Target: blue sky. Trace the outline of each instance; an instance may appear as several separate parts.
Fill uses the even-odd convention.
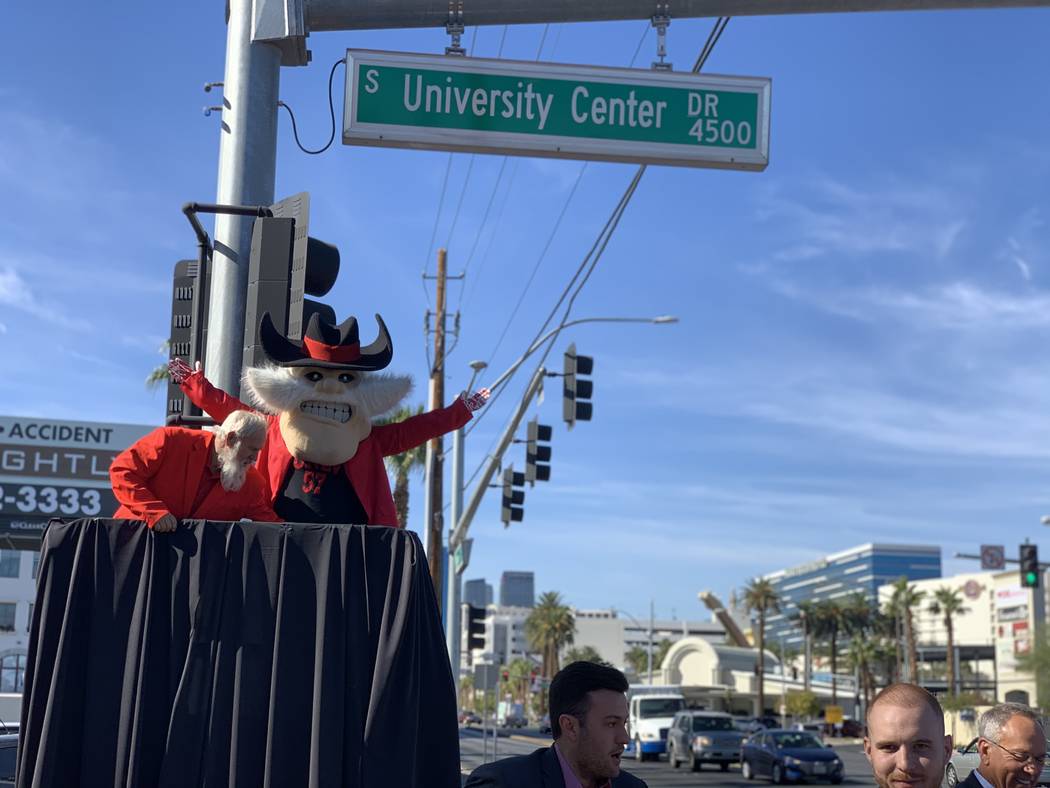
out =
[[[750,577],[870,540],[942,544],[945,557],[980,544],[1038,538],[1048,501],[1050,277],[1046,75],[1050,70],[1046,9],[733,19],[707,64],[707,72],[772,77],[771,165],[763,174],[650,167],[573,317],[678,315],[677,326],[587,325],[568,331],[550,357],[556,367],[569,340],[595,358],[595,419],[569,433],[560,421],[560,385],[554,381],[535,410],[555,427],[552,482],[527,491],[525,522],[503,529],[494,490],[474,521],[475,551],[467,576],[497,581],[503,569],[535,570],[538,590],[557,590],[578,607],[618,606],[640,617],[653,598],[658,616],[703,617],[696,593],[706,587],[724,594]],[[157,424],[163,419],[162,394],[143,387],[167,328],[172,263],[196,253],[181,203],[215,200],[219,118],[200,111],[217,99],[201,87],[223,77],[225,34],[221,3],[188,2],[164,7],[117,1],[104,6],[16,4],[10,10],[0,107],[0,414]],[[490,360],[493,373],[504,370],[529,343],[634,173],[630,165],[532,160],[510,159],[487,222],[481,225],[502,158],[454,156],[437,239],[450,245],[450,271],[461,271],[480,233],[465,287],[451,285],[450,304],[462,310],[462,336],[449,361],[449,391],[465,387],[472,359]],[[396,341],[393,369],[416,376],[415,402],[425,399],[424,312],[434,300],[420,285],[449,154],[339,146],[316,158],[300,154],[281,113],[276,194],[311,191],[313,234],[340,246],[344,269],[328,300],[342,316],[382,313]],[[315,147],[328,138],[327,75],[348,46],[439,53],[448,41],[442,30],[313,34],[311,67],[281,71],[281,98],[294,108],[305,145]],[[503,56],[547,61],[628,65],[646,25],[635,22],[510,28]],[[521,374],[468,437],[467,473],[474,472],[500,431],[528,376]],[[670,60],[689,68],[710,30],[710,20],[678,20],[669,31]],[[473,51],[494,56],[503,28],[481,28]],[[649,32],[637,61],[652,61],[656,41]],[[421,527],[421,484],[413,486],[415,528]],[[514,321],[507,318],[540,261]],[[971,569],[970,563],[946,559],[947,570]],[[540,257],[563,208],[565,217]],[[522,447],[508,455],[520,468]]]

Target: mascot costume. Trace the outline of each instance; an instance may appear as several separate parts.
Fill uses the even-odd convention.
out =
[[[449,406],[390,424],[374,426],[371,420],[395,408],[411,389],[411,378],[377,373],[389,365],[393,352],[391,339],[381,316],[375,315],[380,335],[372,344],[361,347],[357,321],[352,316],[338,326],[327,323],[315,312],[300,343],[286,338],[275,326],[267,313],[260,324],[260,341],[269,363],[245,369],[242,385],[254,407],[268,416],[267,438],[256,462],[277,515],[288,522],[336,523],[399,526],[383,460],[465,425],[490,394],[485,388],[468,397],[464,393]],[[172,377],[195,405],[220,424],[235,409],[250,409],[248,405],[209,384],[198,365],[194,371],[178,357],[169,364]]]

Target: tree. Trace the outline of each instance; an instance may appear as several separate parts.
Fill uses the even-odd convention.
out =
[[[626,663],[634,672],[638,676],[644,675],[647,669],[648,661],[648,650],[643,646],[635,645],[625,652],[624,657]]]
[[[560,594],[551,591],[541,594],[539,601],[525,622],[525,632],[531,648],[543,656],[543,676],[550,679],[559,669],[559,654],[562,648],[573,643],[575,632],[574,617],[570,608],[562,603]]]
[[[786,709],[787,713],[796,718],[807,718],[814,717],[819,713],[820,707],[819,703],[814,693],[810,691],[802,691],[792,690],[787,692],[785,700]]]
[[[513,698],[525,705],[531,692],[532,676],[536,666],[530,659],[517,658],[507,666],[508,678],[508,688]]]
[[[162,385],[166,385],[169,379],[169,372],[166,360],[165,363],[157,366],[151,371],[145,380],[146,389],[156,389]],[[158,353],[162,354],[167,360],[170,350],[170,340],[165,340],[162,345],[158,348]]]
[[[804,677],[804,684],[807,689],[810,685],[812,673],[812,651],[813,629],[817,616],[817,602],[809,600],[797,603],[797,613],[792,616],[793,620],[799,623],[803,633]]]
[[[893,585],[894,590],[891,599],[891,605],[898,613],[899,618],[903,625],[905,642],[908,658],[908,671],[907,680],[918,684],[918,656],[914,625],[913,611],[921,602],[926,593],[911,586],[907,578],[902,576]]]
[[[394,474],[395,480],[393,498],[400,527],[407,528],[409,510],[409,477],[414,471],[424,469],[426,458],[426,442],[404,452],[386,458],[387,469]],[[398,423],[410,417],[423,413],[423,406],[419,406],[415,409],[402,406],[389,416],[375,421],[376,425]]]
[[[846,627],[849,619],[846,607],[841,601],[829,599],[819,602],[816,607],[816,613],[814,625],[814,634],[818,637],[827,638],[829,645],[829,651],[832,695],[831,700],[833,705],[837,705],[838,636]]]
[[[575,647],[568,650],[565,655],[565,660],[566,664],[578,661],[590,662],[611,667],[612,664],[602,659],[600,654],[593,646],[587,645],[588,646]]]
[[[459,705],[461,709],[473,711],[475,707],[475,696],[474,679],[472,675],[465,675],[460,678],[459,689]]]
[[[663,663],[666,656],[673,644],[671,640],[666,637],[657,643],[654,649],[653,664],[654,670],[658,669]]]
[[[1035,640],[1029,653],[1018,655],[1017,664],[1020,671],[1032,674],[1035,680],[1038,706],[1045,709],[1050,705],[1050,633],[1042,638]]]
[[[749,614],[758,613],[758,626],[756,642],[757,650],[758,703],[759,714],[765,714],[764,681],[764,647],[766,616],[767,612],[780,612],[780,599],[769,580],[758,578],[751,581],[744,590],[744,605]]]
[[[933,598],[928,608],[929,612],[935,615],[941,615],[947,634],[947,678],[948,696],[956,695],[954,633],[954,617],[969,612],[962,599],[961,592],[958,588],[943,586],[933,591]]]

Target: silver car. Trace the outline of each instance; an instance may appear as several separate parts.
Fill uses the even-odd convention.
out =
[[[980,763],[980,758],[977,748],[978,738],[974,738],[967,746],[958,748],[953,754],[947,766],[944,779],[942,785],[948,788],[954,788],[959,783],[963,782]],[[1050,765],[1046,765],[1043,769],[1036,785],[1050,785]]]
[[[693,771],[698,771],[704,763],[717,763],[723,771],[727,771],[730,765],[739,761],[740,750],[745,734],[738,730],[731,715],[720,712],[689,710],[679,712],[675,717],[667,735],[667,750],[669,763],[676,768],[685,761]]]

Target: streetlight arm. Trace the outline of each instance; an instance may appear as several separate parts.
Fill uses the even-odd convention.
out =
[[[568,327],[584,323],[593,323],[600,322],[668,324],[678,322],[678,318],[671,316],[660,316],[653,318],[606,317],[584,318],[569,321],[551,330],[535,341],[530,346],[508,369],[489,385],[489,389],[494,391],[515,373],[524,362],[549,339]]]

